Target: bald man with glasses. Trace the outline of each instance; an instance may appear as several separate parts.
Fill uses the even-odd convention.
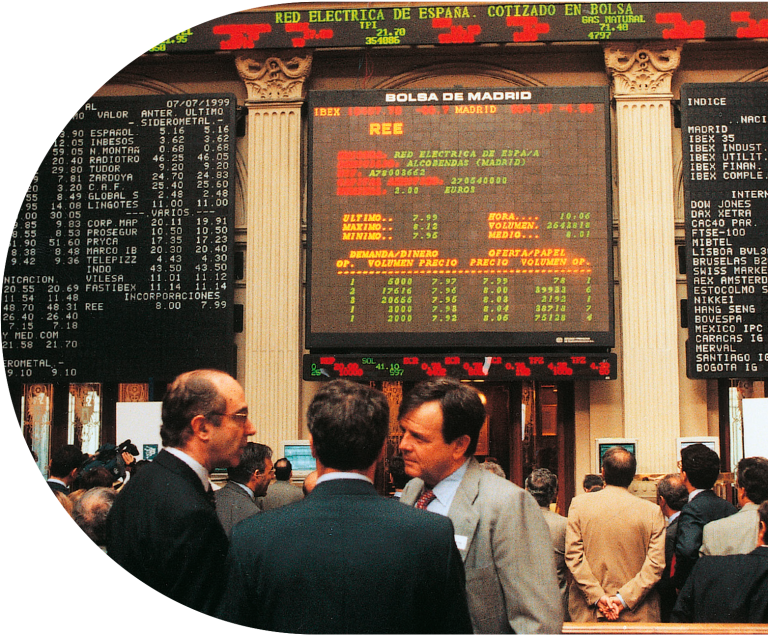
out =
[[[250,419],[243,389],[237,381],[226,373],[215,370],[197,370],[180,375],[169,386],[163,401],[161,435],[164,448],[152,462],[131,479],[118,496],[107,519],[107,553],[120,565],[144,583],[172,599],[201,612],[213,614],[217,608],[226,575],[226,560],[229,542],[216,511],[209,474],[216,468],[234,468],[239,464],[248,436],[256,432]]]

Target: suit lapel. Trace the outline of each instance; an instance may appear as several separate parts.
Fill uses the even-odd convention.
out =
[[[465,561],[470,550],[481,514],[475,505],[479,492],[482,470],[473,458],[471,459],[467,470],[459,485],[447,515],[453,523],[456,543],[462,556],[462,560]]]
[[[473,542],[480,516],[480,512],[475,506],[479,493],[480,481],[483,471],[474,458],[472,458],[457,490],[447,515],[453,524],[456,543],[464,562],[466,560]],[[401,502],[412,507],[424,491],[424,482],[420,479],[414,478],[406,485],[401,498]]]

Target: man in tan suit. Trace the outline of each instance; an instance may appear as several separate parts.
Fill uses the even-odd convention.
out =
[[[654,587],[661,577],[665,563],[665,522],[659,506],[634,496],[627,491],[636,471],[635,457],[623,447],[613,447],[606,452],[601,472],[607,486],[601,491],[577,497],[571,503],[566,534],[566,562],[574,578],[569,594],[569,609],[571,620],[579,622],[609,620],[658,622],[660,618],[659,597]]]

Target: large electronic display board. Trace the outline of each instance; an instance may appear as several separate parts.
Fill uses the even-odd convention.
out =
[[[410,45],[467,45],[489,43],[518,43],[572,41],[717,39],[765,39],[767,32],[768,5],[764,2],[541,2],[448,4],[430,3],[370,3],[309,3],[285,4],[274,10],[265,9],[227,15],[186,30],[152,48],[151,53],[182,53],[200,51],[270,49],[309,49],[329,47],[388,47]]]
[[[768,85],[759,83],[689,84],[681,88],[681,113],[685,191],[688,312],[687,372],[690,378],[768,377]]]
[[[436,350],[448,347],[472,350],[505,350],[531,346],[560,348],[609,347],[614,343],[612,241],[607,88],[527,88],[430,90],[320,91],[309,95],[309,198],[307,347],[312,350]]]
[[[7,257],[2,290],[2,344],[7,381],[145,381],[149,378],[171,379],[179,372],[203,365],[233,371],[233,257],[235,96],[227,94],[93,98],[86,103],[56,139],[32,181],[18,217]]]

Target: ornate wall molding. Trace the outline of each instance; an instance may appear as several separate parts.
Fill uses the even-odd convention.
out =
[[[266,102],[283,102],[300,101],[304,99],[304,87],[311,71],[312,57],[309,53],[304,57],[295,56],[285,60],[277,56],[258,56],[252,55],[239,55],[235,61],[237,69],[247,89],[249,101]]]
[[[671,82],[674,71],[679,67],[683,45],[671,45],[665,42],[640,44],[627,42],[604,46],[604,56],[607,73],[612,76],[614,97],[619,98],[647,97],[652,96],[671,98]]]

